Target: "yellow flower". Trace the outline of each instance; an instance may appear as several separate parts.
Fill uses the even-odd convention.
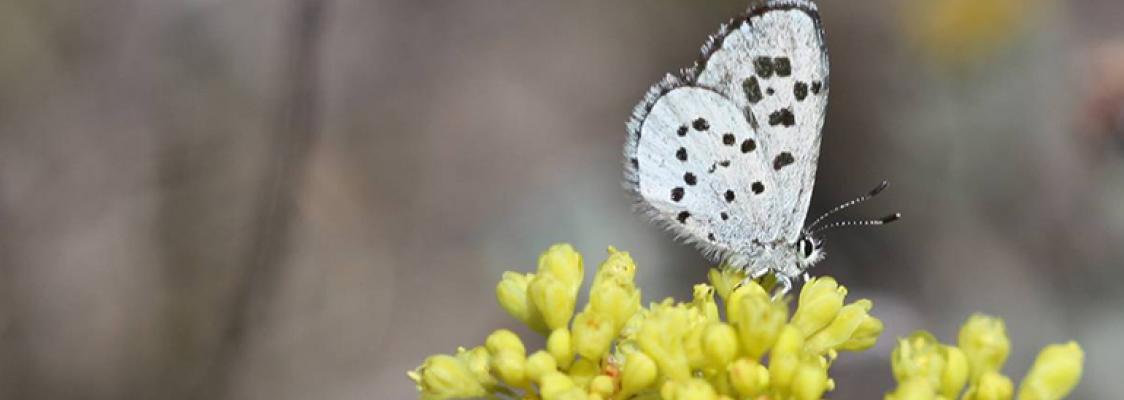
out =
[[[791,391],[795,400],[813,400],[820,399],[823,393],[829,389],[830,383],[827,370],[827,362],[819,357],[806,357],[794,373]]]
[[[914,378],[920,378],[929,383],[929,387],[936,388],[939,384],[945,368],[945,357],[941,350],[941,345],[936,338],[927,332],[916,332],[906,339],[899,339],[899,343],[892,353],[891,358],[891,368],[895,378],[901,383]]]
[[[982,374],[977,383],[969,387],[963,399],[966,400],[1008,400],[1012,398],[1013,390],[1013,385],[1010,379],[994,371],[989,370]]]
[[[807,339],[808,351],[814,354],[824,354],[851,340],[856,331],[862,323],[872,317],[868,314],[873,305],[871,301],[866,299],[861,299],[841,308],[836,316],[829,325]]]
[[[690,378],[689,359],[683,344],[689,329],[689,312],[686,307],[671,305],[653,305],[653,309],[643,322],[636,339],[638,345],[658,366],[660,374],[669,379],[676,380]]]
[[[716,322],[706,327],[702,339],[702,345],[703,351],[711,367],[716,368],[724,367],[731,362],[738,353],[737,332],[730,326],[724,323]]]
[[[784,302],[771,300],[770,296],[759,286],[751,281],[731,294],[727,315],[732,324],[736,328],[740,341],[740,347],[744,353],[755,359],[759,359],[763,355],[772,347],[782,329],[786,324],[788,310]]]
[[[1064,398],[1076,385],[1082,374],[1083,367],[1084,353],[1076,342],[1072,341],[1064,344],[1056,344],[1048,346],[1040,352],[1029,372],[1020,385],[1018,394],[1019,400],[1054,400]]]
[[[739,394],[745,397],[753,397],[763,392],[769,385],[769,371],[755,360],[747,358],[741,358],[729,365],[728,372],[732,384]]]
[[[717,400],[717,395],[711,385],[704,380],[697,378],[693,378],[687,380],[667,382],[661,389],[661,396],[667,400]]]
[[[977,313],[971,316],[960,329],[959,348],[942,344],[928,332],[919,332],[900,340],[892,355],[892,369],[899,386],[895,391],[886,395],[887,400],[956,399],[963,390],[962,400],[1010,400],[1014,392],[1013,382],[999,371],[1009,351],[1009,345],[1003,321]],[[1069,393],[1080,378],[1083,359],[1083,352],[1075,342],[1060,345],[1052,345],[1043,350],[1019,388],[1019,400],[1059,400]]]
[[[482,346],[458,349],[455,356],[435,354],[409,374],[423,399],[476,398],[519,398],[530,400],[686,399],[691,400],[816,400],[836,387],[828,371],[841,350],[859,351],[872,347],[884,328],[882,322],[869,314],[873,304],[867,299],[845,304],[846,288],[828,276],[809,280],[801,291],[790,321],[788,299],[770,294],[776,278],[746,279],[743,271],[711,269],[710,284],[697,284],[691,301],[677,302],[670,298],[644,307],[634,282],[636,267],[629,254],[612,248],[594,276],[587,303],[575,315],[577,294],[583,276],[582,257],[570,245],[555,245],[542,254],[535,274],[505,273],[495,290],[499,306],[534,330],[546,335],[546,346],[529,354],[523,340],[509,329],[499,329],[488,335]],[[932,335],[921,332],[900,341],[892,356],[892,370],[900,386],[885,395],[888,400],[954,400],[964,391],[960,400],[1009,400],[1013,394],[1012,382],[998,371],[1010,350],[1001,320],[977,315],[969,319],[960,330],[960,347],[941,344]],[[1056,400],[1067,394],[1080,378],[1083,354],[1074,342],[1045,348],[1018,390],[1024,400]],[[726,321],[718,311],[717,297],[723,298]]]
[[[597,361],[607,354],[610,345],[615,335],[612,318],[592,310],[586,310],[574,317],[573,334],[576,353],[584,358]]]
[[[937,394],[934,388],[931,384],[929,380],[923,377],[914,377],[901,382],[894,392],[889,393],[885,396],[885,400],[937,400]]]
[[[548,331],[539,311],[528,299],[527,291],[528,285],[534,274],[525,274],[508,271],[503,274],[501,280],[496,288],[497,301],[508,313],[538,332],[543,333]]]
[[[846,289],[838,285],[835,280],[829,277],[810,278],[804,285],[799,296],[797,310],[792,319],[792,324],[801,330],[807,338],[825,327],[833,321],[843,305],[843,300],[847,293]]]
[[[423,399],[445,399],[479,397],[486,393],[485,388],[477,381],[472,373],[464,363],[455,357],[444,355],[436,355],[426,359],[422,366],[408,374],[410,378],[414,380]]]
[[[958,345],[964,351],[971,369],[971,376],[973,381],[988,371],[998,371],[1003,365],[1008,355],[1010,344],[1006,332],[1004,323],[1001,319],[990,317],[980,314],[973,314],[960,330]]]
[[[575,297],[584,277],[583,261],[581,255],[570,244],[557,244],[552,246],[538,258],[538,275],[548,274],[553,276],[568,286]]]
[[[643,352],[635,351],[626,355],[621,372],[621,389],[620,398],[626,398],[643,390],[652,386],[656,381],[658,370],[655,361]]]

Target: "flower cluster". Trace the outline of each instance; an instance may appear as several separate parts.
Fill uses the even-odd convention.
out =
[[[1013,398],[1014,386],[1011,380],[1000,372],[1009,352],[1010,343],[1002,319],[976,314],[968,319],[959,331],[958,346],[942,345],[931,333],[920,331],[900,340],[892,355],[891,361],[893,373],[899,384],[898,388],[886,396],[886,400],[922,400],[953,399],[972,400],[1008,400]],[[1019,386],[1017,398],[1021,400],[1057,400],[1065,397],[1077,383],[1082,372],[1083,352],[1077,344],[1072,342],[1050,345],[1041,351],[1029,372]]]
[[[582,257],[570,245],[555,245],[541,255],[536,273],[506,272],[496,289],[498,302],[507,312],[547,338],[546,348],[528,354],[520,337],[504,328],[489,335],[482,346],[458,350],[455,355],[433,355],[409,375],[416,383],[422,399],[440,399],[490,396],[548,400],[561,399],[819,399],[836,385],[827,372],[840,351],[861,351],[873,346],[884,325],[869,314],[872,303],[865,299],[845,304],[846,289],[829,277],[814,278],[804,285],[791,318],[787,298],[772,298],[764,285],[728,268],[710,270],[710,284],[696,284],[692,301],[677,303],[670,298],[644,307],[634,281],[636,267],[629,254],[612,248],[594,276],[587,305],[577,311],[576,299],[584,275]],[[718,298],[723,302],[725,320],[720,316]]]

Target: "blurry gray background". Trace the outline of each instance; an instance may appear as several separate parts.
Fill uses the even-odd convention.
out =
[[[397,2],[278,0],[110,1],[0,0],[0,399],[228,398],[233,399],[356,399],[413,397],[415,390],[404,374],[427,355],[479,343],[491,329],[506,327],[528,333],[495,304],[493,288],[503,270],[533,270],[538,253],[554,242],[574,242],[592,272],[609,244],[633,252],[645,301],[689,296],[691,285],[705,280],[706,260],[633,214],[620,182],[624,121],[650,84],[693,61],[706,36],[745,8],[745,1]],[[1076,338],[1087,351],[1086,375],[1073,399],[1116,398],[1124,389],[1118,369],[1124,353],[1124,128],[1124,3],[1117,0],[823,0],[820,5],[831,53],[832,90],[812,215],[889,179],[893,185],[881,198],[845,214],[870,218],[901,210],[905,219],[885,228],[833,232],[827,239],[828,259],[813,272],[835,275],[858,297],[869,297],[888,328],[877,348],[864,354],[845,354],[833,369],[839,399],[878,398],[893,386],[888,360],[895,338],[922,327],[953,343],[960,323],[975,310],[1005,317],[1013,345],[1006,372],[1018,382],[1042,345]]]

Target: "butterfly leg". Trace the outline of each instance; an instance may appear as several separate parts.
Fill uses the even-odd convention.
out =
[[[786,276],[782,274],[777,274],[778,284],[781,287],[774,294],[774,299],[778,299],[788,293],[791,289],[793,285],[790,277]]]

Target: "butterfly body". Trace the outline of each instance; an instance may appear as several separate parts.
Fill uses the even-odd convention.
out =
[[[652,88],[633,112],[625,149],[627,185],[646,214],[684,240],[697,246],[711,259],[757,276],[771,271],[785,281],[799,276],[823,256],[819,243],[803,228],[814,183],[828,91],[828,65],[821,24],[815,4],[806,0],[773,0],[753,5],[747,14],[725,26],[703,46],[703,58],[692,68],[668,76]]]

